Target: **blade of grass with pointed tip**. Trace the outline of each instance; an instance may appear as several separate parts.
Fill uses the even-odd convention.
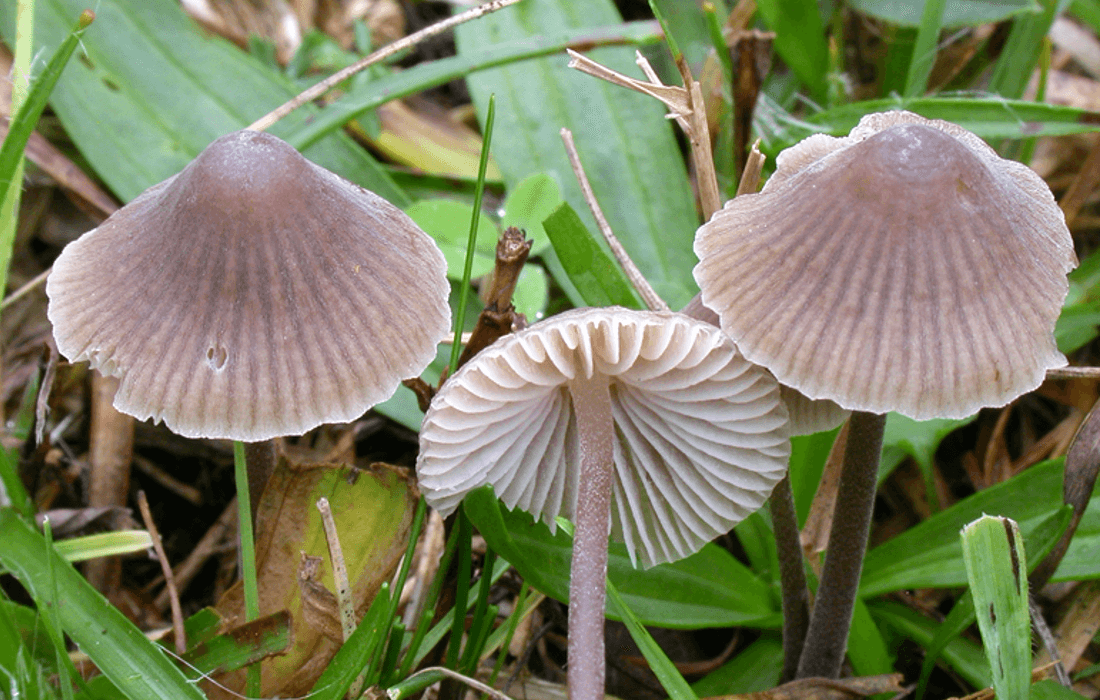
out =
[[[109,604],[75,569],[48,546],[44,538],[8,509],[0,509],[0,562],[36,597],[49,598],[51,570],[56,581],[58,599],[65,603],[55,608],[63,630],[92,660],[101,671],[128,697],[134,700],[153,698],[164,700],[202,700],[203,694],[183,674],[158,646],[149,640],[118,610]]]
[[[1031,681],[1032,655],[1026,560],[1022,537],[1016,523],[1007,517],[983,516],[965,527],[960,534],[966,567],[978,623],[993,679],[993,686],[999,698],[1025,698]]]
[[[312,700],[338,700],[343,697],[362,670],[366,668],[379,650],[385,632],[390,626],[390,619],[387,619],[390,606],[389,583],[384,583],[357,628],[332,659],[313,687],[309,695]]]
[[[283,652],[290,644],[292,639],[290,614],[284,610],[273,614],[264,616],[219,635],[191,648],[183,658],[190,666],[190,670],[205,675],[239,669],[249,665],[254,665],[265,657]]]

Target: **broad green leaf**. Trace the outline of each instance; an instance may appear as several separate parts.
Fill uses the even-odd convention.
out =
[[[710,543],[699,552],[685,559],[644,570],[634,568],[623,544],[612,542],[609,549],[609,579],[614,583],[633,612],[647,625],[687,629],[706,627],[742,626],[771,627],[779,624],[779,612],[766,585],[727,552]],[[567,601],[571,555],[571,538],[560,530],[552,534],[547,526],[521,511],[509,511],[500,504],[488,486],[471,492],[464,500],[464,510],[492,548],[513,565],[526,581],[538,590],[563,602]],[[609,618],[618,619],[614,610],[608,610]]]
[[[674,40],[676,45],[689,63],[697,79],[707,55],[713,47],[710,39],[706,18],[697,0],[653,0]],[[668,55],[668,51],[662,51],[663,55]]]
[[[755,641],[722,666],[694,684],[693,689],[701,698],[736,693],[751,693],[770,689],[779,684],[783,663],[782,639],[778,634],[765,632]]]
[[[1040,527],[1055,529],[1063,511],[1062,494],[1063,460],[1058,459],[1035,465],[1007,481],[978,492],[870,551],[865,561],[860,594],[867,597],[907,588],[965,586],[966,582],[965,568],[957,535],[963,526],[984,514],[995,514],[1014,518],[1027,539],[1034,537]],[[1070,580],[1100,577],[1100,563],[1094,553],[1100,549],[1100,497],[1094,492],[1090,508],[1086,510],[1075,536],[1052,580]],[[1049,537],[1041,535],[1040,540],[1049,541]]]
[[[526,178],[510,191],[504,203],[501,227],[513,226],[522,229],[532,241],[531,256],[537,256],[543,253],[551,243],[543,227],[543,222],[562,203],[561,188],[554,179],[544,173],[536,173]]]
[[[287,137],[287,141],[301,149],[387,101],[411,95],[467,76],[472,73],[535,58],[562,53],[566,47],[593,42],[610,42],[640,45],[660,41],[660,27],[653,21],[635,22],[616,23],[603,27],[584,27],[522,38],[486,46],[476,46],[460,55],[419,64],[408,69],[379,78],[373,83],[368,94],[345,95],[320,111],[315,119],[299,126],[295,132]]]
[[[1029,592],[1023,539],[1016,523],[1009,518],[983,516],[965,527],[960,534],[967,573],[983,643],[992,672],[994,688],[998,698],[1022,698],[1027,694],[1031,679],[1031,629],[1028,598]]]
[[[546,231],[568,279],[579,293],[584,304],[591,306],[604,306],[615,305],[638,309],[646,308],[629,280],[603,241],[596,238],[569,204],[564,202],[542,223]]]
[[[1022,13],[1036,11],[1038,6],[1035,0],[954,0],[947,4],[942,22],[944,26],[977,25],[1002,21]],[[914,27],[919,26],[923,4],[912,0],[850,0],[850,5],[859,11],[897,25]]]
[[[0,509],[0,561],[40,602],[52,601],[61,599],[65,603],[54,607],[64,631],[92,660],[107,678],[132,700],[159,698],[163,700],[201,700],[203,695],[156,645],[148,639],[47,544],[46,540],[9,509]]]
[[[51,105],[82,154],[118,197],[126,202],[153,185],[177,173],[215,138],[242,128],[294,96],[297,90],[290,81],[228,42],[202,30],[173,0],[96,0],[96,25],[83,37],[84,54],[65,71],[51,96]],[[304,151],[308,158],[402,207],[409,202],[366,151],[341,133]],[[88,6],[84,0],[38,0],[36,18],[36,48],[49,51],[63,40],[76,16]],[[317,110],[305,106],[270,130],[282,137],[310,119]],[[0,32],[10,41],[13,30],[9,13],[1,13]]]
[[[549,278],[545,271],[539,264],[526,264],[522,270],[513,297],[513,304],[518,312],[524,315],[530,323],[536,322],[542,318],[549,302]]]
[[[418,226],[432,236],[443,252],[448,268],[448,277],[453,280],[462,280],[473,209],[470,204],[447,199],[420,200],[404,210]],[[497,226],[483,215],[479,220],[476,245],[471,276],[477,278],[487,274],[492,270],[495,260],[495,248],[498,237]]]
[[[691,246],[699,223],[683,160],[662,105],[655,100],[568,69],[565,55],[538,59],[474,74],[466,79],[474,102],[483,118],[490,94],[496,95],[498,113],[494,152],[508,188],[513,188],[532,173],[545,173],[559,182],[564,198],[591,229],[595,227],[568,162],[560,136],[562,127],[572,130],[581,160],[611,227],[653,288],[674,308],[681,308],[697,291],[690,271],[696,261]],[[466,55],[502,43],[617,23],[622,21],[610,0],[529,0],[455,29],[459,55]],[[630,47],[604,47],[591,50],[590,58],[621,72],[641,76]]]
[[[826,74],[829,64],[829,55],[819,5],[816,0],[758,0],[758,8],[767,27],[776,34],[774,44],[776,51],[806,86],[811,96],[819,102],[824,102],[826,94]]]

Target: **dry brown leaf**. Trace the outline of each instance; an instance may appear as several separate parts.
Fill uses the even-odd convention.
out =
[[[343,641],[343,633],[339,619],[338,602],[334,593],[324,586],[320,579],[324,568],[323,558],[308,555],[302,551],[298,572],[298,583],[302,598],[302,609],[304,622],[315,630],[319,631],[330,640],[338,644]]]
[[[357,616],[362,617],[382,583],[389,580],[404,553],[416,501],[414,488],[409,482],[405,471],[379,463],[363,471],[346,465],[318,464],[293,465],[281,459],[258,505],[256,551],[261,615],[286,609],[292,616],[296,639],[286,654],[263,664],[263,696],[297,697],[306,695],[339,647],[306,622],[298,574],[300,553],[327,557],[327,546],[316,502],[322,495],[330,501],[340,538]],[[226,619],[243,619],[243,588],[237,582],[215,607]],[[236,693],[243,689],[243,672],[218,679]],[[334,589],[330,565],[319,580],[329,590]],[[232,696],[210,686],[210,698],[228,698]]]
[[[1053,630],[1061,660],[1067,669],[1072,669],[1100,630],[1100,581],[1090,581],[1081,585],[1075,590],[1068,608],[1061,619]],[[1050,662],[1049,653],[1043,648],[1036,656],[1035,665],[1044,665]]]
[[[843,462],[843,456],[847,442],[848,424],[846,421],[835,441],[827,459],[822,477],[801,534],[801,541],[804,555],[819,576],[820,574],[820,563],[818,555],[827,549],[829,537]]]

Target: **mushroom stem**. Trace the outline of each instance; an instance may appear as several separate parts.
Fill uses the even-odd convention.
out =
[[[794,680],[802,652],[809,622],[809,596],[792,489],[788,473],[777,485],[770,498],[769,505],[776,539],[782,596],[783,628],[782,632],[784,661],[781,682]]]
[[[814,677],[838,678],[844,658],[871,522],[886,416],[854,411],[850,419],[848,439],[829,539],[829,546],[797,676],[801,678]]]
[[[587,378],[580,376],[568,383],[576,418],[581,457],[581,466],[574,521],[574,537],[571,570],[568,642],[568,685],[570,700],[603,700],[605,682],[604,610],[606,593],[607,551],[610,532],[610,502],[614,453],[614,430],[608,379],[597,375]]]

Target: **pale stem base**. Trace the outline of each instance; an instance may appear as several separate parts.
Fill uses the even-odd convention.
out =
[[[605,684],[604,610],[606,594],[607,548],[610,531],[610,506],[614,453],[614,430],[607,378],[597,376],[590,379],[576,378],[569,386],[577,421],[582,463],[574,522],[574,537],[571,572],[568,641],[568,686],[570,700],[603,700]]]

